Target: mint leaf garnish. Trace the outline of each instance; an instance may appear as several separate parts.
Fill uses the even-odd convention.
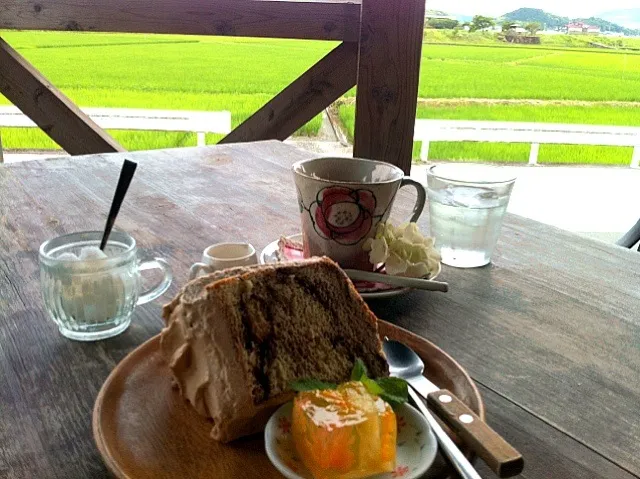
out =
[[[380,387],[382,391],[379,395],[380,397],[391,405],[394,406],[407,402],[408,398],[408,386],[405,380],[395,377],[384,377],[376,380],[376,384]]]
[[[351,376],[351,381],[361,381],[362,379],[367,377],[367,369],[364,363],[360,358],[356,358],[352,371]]]
[[[300,392],[316,390],[336,389],[338,384],[326,382],[311,378],[303,378],[298,380],[297,380],[290,383],[289,386],[293,391]]]
[[[382,397],[381,395],[385,392],[382,387],[378,385],[376,381],[365,376],[365,377],[361,378],[360,380],[370,394]]]
[[[377,396],[384,400],[392,406],[397,406],[408,401],[408,387],[406,381],[400,378],[394,377],[383,377],[375,380],[368,377],[367,373],[367,369],[363,361],[358,357],[354,363],[351,375],[351,381],[358,381],[362,383],[370,394]],[[338,385],[334,383],[326,382],[311,378],[302,378],[289,384],[290,389],[297,392],[320,390],[336,389]]]

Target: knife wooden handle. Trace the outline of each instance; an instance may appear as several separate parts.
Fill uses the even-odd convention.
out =
[[[449,391],[444,389],[430,393],[427,397],[427,402],[440,418],[444,420],[467,445],[501,478],[511,477],[518,474],[523,470],[524,462],[521,454],[485,423],[467,406]]]

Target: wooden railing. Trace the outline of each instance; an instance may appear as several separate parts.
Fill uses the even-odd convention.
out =
[[[463,141],[486,142],[521,143],[531,144],[528,164],[533,165],[537,164],[540,144],[594,145],[603,146],[621,146],[634,148],[630,165],[633,169],[640,167],[640,128],[636,127],[588,125],[572,124],[515,122],[483,121],[448,120],[419,120],[415,121],[414,140],[422,142],[420,157],[423,162],[428,160],[430,141],[451,141],[456,142]]]
[[[83,112],[87,115],[103,129],[118,130],[166,131],[177,132],[192,132],[196,134],[197,146],[206,146],[206,133],[228,134],[231,130],[231,111],[195,111],[117,108],[82,108]],[[36,127],[38,126],[17,108],[10,106],[0,106],[0,127],[17,127],[24,128]]]
[[[357,85],[354,156],[383,160],[398,165],[408,173],[410,169],[424,19],[424,0],[364,0],[360,2],[340,0],[305,1],[259,0],[92,0],[2,0],[0,7],[0,29],[76,30],[83,31],[155,33],[266,37],[342,41],[339,45],[224,138],[222,142],[250,141],[268,139],[285,139],[351,88]],[[63,148],[71,154],[83,154],[122,151],[123,147],[96,125],[19,54],[0,38],[0,91]]]

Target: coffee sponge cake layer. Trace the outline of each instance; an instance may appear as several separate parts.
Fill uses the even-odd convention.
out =
[[[373,377],[388,375],[388,368],[377,332],[377,320],[341,269],[329,258],[314,258],[305,261],[227,270],[202,277],[190,282],[163,311],[166,326],[162,331],[161,348],[180,389],[190,403],[203,415],[213,419],[212,437],[222,441],[227,441],[262,430],[273,410],[293,396],[288,387],[293,380],[309,377],[331,382],[347,381],[356,358],[362,358]]]

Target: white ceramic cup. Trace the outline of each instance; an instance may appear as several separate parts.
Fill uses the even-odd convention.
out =
[[[409,221],[416,222],[422,213],[426,198],[425,188],[418,182],[406,177],[401,169],[389,163],[364,159],[328,157],[301,161],[292,166],[297,191],[302,227],[304,257],[325,255],[335,260],[344,268],[372,270],[373,266],[369,261],[369,255],[363,248],[364,242],[375,235],[378,223],[387,221],[396,195],[401,187],[410,186],[416,189],[417,195],[413,213]]]
[[[254,247],[248,243],[237,242],[231,243],[220,243],[209,246],[204,250],[201,262],[193,264],[190,269],[189,279],[194,279],[201,273],[210,273],[215,271],[233,267],[254,265],[258,263],[256,251]]]

